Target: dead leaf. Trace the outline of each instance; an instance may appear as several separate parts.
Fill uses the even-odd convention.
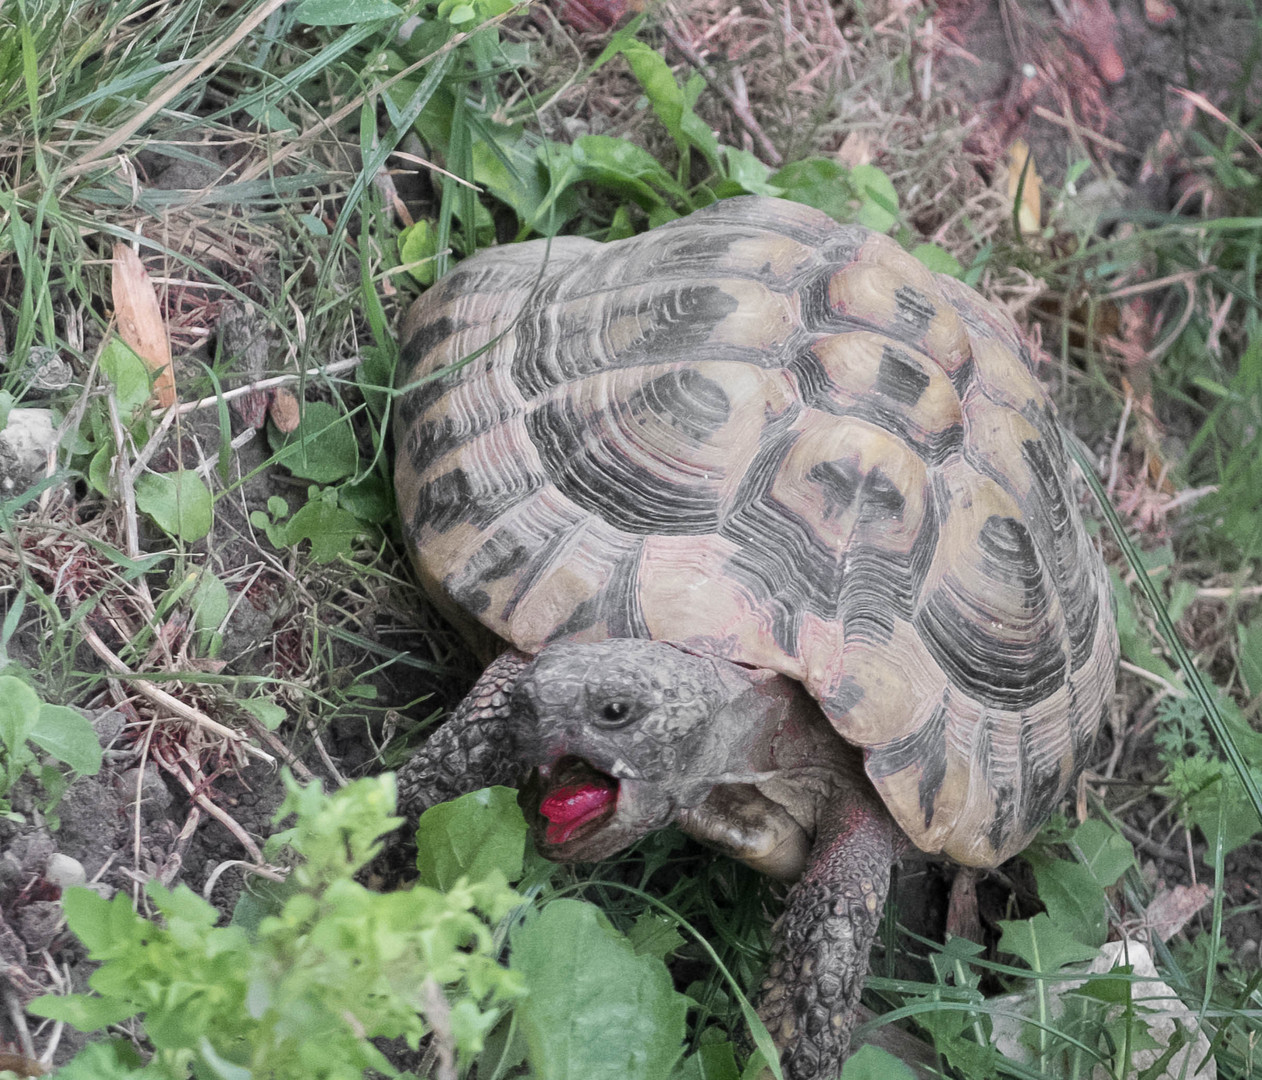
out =
[[[866,132],[855,130],[846,135],[836,154],[837,161],[850,168],[860,165],[872,163],[874,157],[873,140]]]
[[[125,243],[116,243],[113,248],[112,279],[112,295],[119,332],[122,339],[143,361],[154,375],[154,391],[161,408],[171,407],[176,401],[176,391],[168,337],[153,284],[139,256]]]
[[[1145,911],[1143,925],[1150,935],[1160,941],[1165,942],[1181,931],[1187,923],[1212,897],[1213,891],[1207,884],[1200,883],[1190,886],[1179,885],[1172,888],[1160,888]]]
[[[1010,201],[1014,206],[1020,196],[1020,204],[1017,210],[1018,225],[1021,233],[1027,235],[1040,233],[1041,227],[1041,180],[1038,174],[1028,145],[1023,140],[1017,139],[1009,146],[1008,195]]]
[[[291,391],[282,387],[276,389],[273,394],[269,412],[271,419],[281,433],[288,433],[293,431],[298,427],[300,420],[300,406],[298,401]]]

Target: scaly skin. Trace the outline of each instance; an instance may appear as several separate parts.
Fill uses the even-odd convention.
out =
[[[830,1080],[839,1074],[848,1050],[855,1013],[868,967],[869,951],[882,915],[892,865],[906,841],[874,792],[864,786],[841,788],[825,808],[806,872],[790,892],[777,934],[774,956],[761,987],[758,1013],[781,1051],[786,1080]]]
[[[428,739],[423,748],[398,771],[398,812],[413,823],[425,809],[482,787],[500,784],[517,787],[522,771],[513,750],[513,737],[508,724],[511,690],[523,670],[531,663],[531,658],[512,650],[500,654],[488,667],[445,724]]]

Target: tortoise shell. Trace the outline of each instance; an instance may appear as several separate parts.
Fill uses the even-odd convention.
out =
[[[752,197],[724,201],[641,235],[605,245],[576,237],[537,241],[479,252],[434,286],[409,313],[399,384],[396,488],[405,532],[425,588],[447,612],[470,614],[499,638],[530,654],[552,642],[628,637],[668,640],[800,680],[844,739],[862,749],[867,774],[914,844],[971,865],[993,865],[1024,847],[1083,766],[1115,684],[1117,645],[1109,580],[1078,515],[1054,410],[1012,320],[962,283],[930,271],[890,239],[792,202]]]

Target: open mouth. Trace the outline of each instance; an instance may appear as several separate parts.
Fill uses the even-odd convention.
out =
[[[539,779],[546,785],[547,793],[539,803],[539,814],[549,822],[544,833],[549,844],[561,845],[594,831],[615,812],[618,795],[618,781],[596,770],[579,758],[566,756],[550,768],[541,768]]]

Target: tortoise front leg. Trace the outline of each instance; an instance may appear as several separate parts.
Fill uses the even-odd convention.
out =
[[[790,891],[778,929],[773,959],[763,983],[758,1011],[780,1052],[787,1080],[834,1080],[849,1050],[850,1035],[868,964],[869,951],[882,915],[892,864],[903,848],[904,837],[874,792],[862,782],[835,792],[825,805],[804,876]]]
[[[532,659],[514,650],[505,651],[490,664],[448,720],[398,772],[398,812],[412,823],[429,807],[490,785],[518,786],[522,772],[516,757],[508,721],[511,692],[519,676]]]

